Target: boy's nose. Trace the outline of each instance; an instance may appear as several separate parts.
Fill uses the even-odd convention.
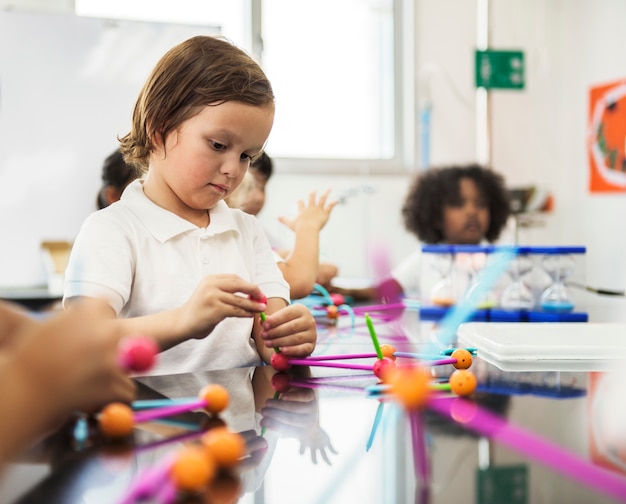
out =
[[[236,178],[239,174],[241,169],[241,166],[239,158],[229,158],[224,160],[220,168],[220,172],[232,178]]]
[[[479,209],[479,207],[477,204],[470,202],[465,205],[465,209],[467,213],[474,214],[478,213]]]

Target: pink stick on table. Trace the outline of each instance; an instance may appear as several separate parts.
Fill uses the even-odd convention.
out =
[[[433,360],[429,360],[421,361],[422,364],[426,366],[436,366],[440,365],[453,364],[457,363],[457,359],[455,358],[444,358],[446,359]]]
[[[349,359],[353,359],[372,358],[377,357],[376,353],[357,353],[353,354],[346,354],[328,355],[324,355],[310,356],[299,360],[316,361],[321,361]]]
[[[390,303],[388,304],[384,304],[365,306],[354,307],[353,310],[355,314],[359,314],[364,313],[376,311],[384,311],[404,309],[407,307],[404,303]]]
[[[626,477],[620,475],[607,469],[595,465],[581,457],[551,442],[521,428],[492,413],[476,407],[474,403],[458,398],[441,397],[429,401],[429,407],[441,415],[454,419],[452,412],[470,419],[460,425],[503,444],[567,476],[573,480],[587,485],[600,492],[618,499],[622,501],[626,501]]]
[[[349,369],[360,370],[373,371],[373,365],[363,365],[332,362],[315,361],[304,359],[289,359],[289,363],[293,365],[312,366]]]

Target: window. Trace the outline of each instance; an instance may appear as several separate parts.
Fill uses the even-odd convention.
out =
[[[277,98],[276,118],[267,149],[276,158],[290,158],[290,167],[306,169],[308,158],[318,170],[325,160],[333,160],[333,165],[362,169],[365,163],[368,172],[382,165],[386,171],[391,167],[411,166],[414,158],[414,116],[410,91],[413,82],[412,41],[405,37],[413,30],[405,28],[411,21],[411,0],[319,0],[308,2],[284,0],[80,0],[75,0],[76,12],[82,15],[213,26],[226,36],[258,58],[271,81]]]
[[[263,41],[262,64],[273,85],[277,99],[277,113],[268,148],[274,156],[297,158],[374,159],[391,159],[395,156],[394,71],[394,16],[392,0],[317,0],[313,2],[294,2],[290,0],[263,0],[262,21],[262,35]]]

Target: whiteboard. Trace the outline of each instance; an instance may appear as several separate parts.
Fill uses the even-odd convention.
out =
[[[117,147],[117,137],[128,133],[135,100],[144,81],[159,58],[170,48],[184,39],[200,34],[216,34],[216,28],[127,21],[111,21],[60,14],[0,11],[0,287],[25,287],[45,284],[46,276],[39,246],[42,240],[73,240],[86,216],[95,210],[95,201],[100,182],[100,170],[104,158]]]

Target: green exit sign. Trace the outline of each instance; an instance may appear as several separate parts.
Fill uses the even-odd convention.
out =
[[[477,50],[475,53],[475,69],[476,87],[488,89],[523,89],[525,82],[525,74],[524,53],[521,51],[510,50],[506,51],[498,50]]]

